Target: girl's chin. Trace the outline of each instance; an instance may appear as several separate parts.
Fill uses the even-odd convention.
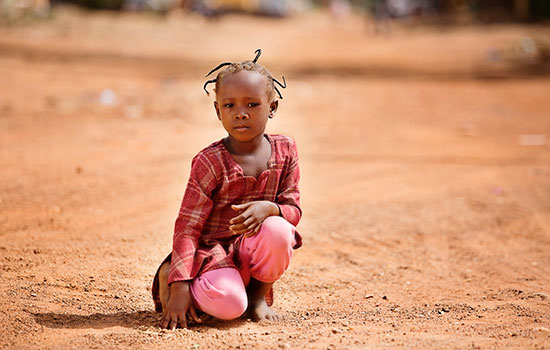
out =
[[[259,137],[263,136],[263,133],[257,135],[252,133],[251,133],[249,129],[248,132],[229,132],[229,136],[234,140],[241,142],[244,142],[251,141]]]

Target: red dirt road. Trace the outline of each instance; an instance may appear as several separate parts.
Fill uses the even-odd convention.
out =
[[[121,349],[375,349],[483,349],[550,349],[550,78],[546,67],[517,56],[523,38],[545,39],[549,28],[510,26],[434,28],[396,26],[390,36],[376,37],[359,17],[338,23],[321,14],[278,20],[230,16],[211,22],[192,16],[175,15],[164,20],[148,16],[79,13],[62,9],[51,21],[0,29],[0,309],[0,349],[116,348]],[[277,115],[268,126],[268,132],[288,134],[296,139],[300,153],[304,217],[299,226],[305,245],[296,252],[291,267],[275,287],[275,307],[285,321],[255,323],[242,319],[229,322],[210,320],[203,325],[174,331],[159,330],[150,295],[150,283],[158,264],[170,250],[173,224],[187,180],[190,158],[206,145],[224,136],[209,99],[201,89],[205,73],[220,61],[250,59],[258,46],[265,50],[261,60],[277,76],[285,75],[289,84]],[[497,63],[487,59],[495,49],[499,52]]]

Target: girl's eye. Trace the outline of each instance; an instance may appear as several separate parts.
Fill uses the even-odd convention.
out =
[[[253,102],[251,103],[249,103],[248,106],[251,107],[255,107],[259,105],[259,103]]]
[[[223,105],[225,108],[229,108],[233,107],[233,104],[231,103],[227,103]]]

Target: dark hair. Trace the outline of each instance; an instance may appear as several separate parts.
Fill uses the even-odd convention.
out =
[[[279,98],[284,99],[276,85],[277,84],[282,88],[286,88],[286,81],[283,75],[283,84],[276,80],[268,70],[263,66],[257,63],[257,62],[262,52],[260,48],[255,51],[256,57],[251,61],[249,60],[237,63],[227,62],[222,63],[208,73],[205,77],[207,77],[223,67],[228,66],[218,73],[215,79],[209,80],[204,84],[203,88],[208,96],[210,92],[206,89],[208,84],[215,83],[216,91],[219,87],[219,83],[227,76],[242,71],[253,71],[262,74],[267,78],[268,97],[271,101],[275,96],[275,91]]]

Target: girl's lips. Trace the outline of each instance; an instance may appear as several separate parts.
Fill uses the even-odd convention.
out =
[[[248,129],[250,127],[246,126],[240,125],[239,126],[235,126],[234,129],[238,131],[243,131]]]

